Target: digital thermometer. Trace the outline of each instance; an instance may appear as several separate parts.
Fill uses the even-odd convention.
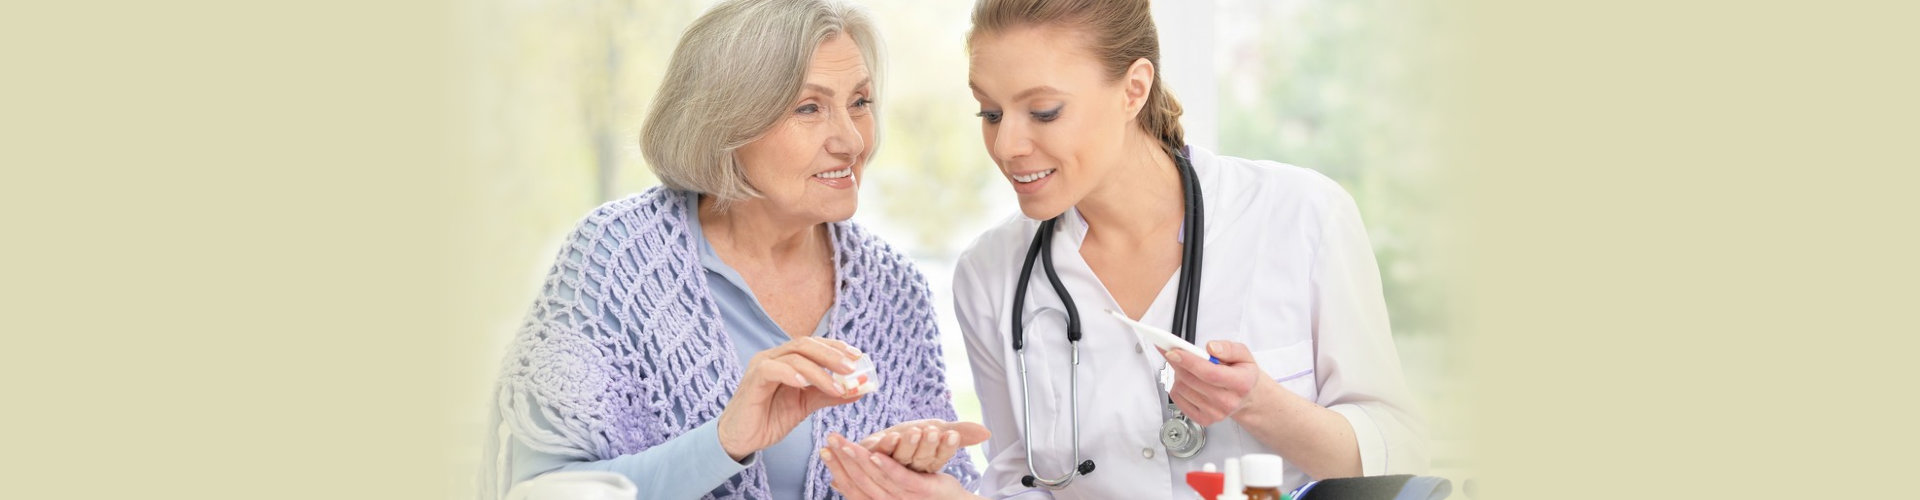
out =
[[[1151,344],[1163,350],[1183,350],[1204,358],[1215,364],[1221,363],[1218,359],[1210,355],[1203,349],[1171,333],[1161,329],[1132,319],[1120,312],[1108,309],[1107,312],[1131,327],[1141,341]]]

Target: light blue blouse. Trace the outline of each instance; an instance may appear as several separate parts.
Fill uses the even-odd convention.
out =
[[[610,471],[625,475],[639,487],[641,499],[696,499],[706,494],[757,461],[764,461],[771,494],[775,500],[801,500],[804,496],[808,462],[815,447],[812,437],[813,419],[811,415],[779,442],[736,463],[719,444],[715,420],[707,422],[686,433],[644,451],[600,461],[585,461],[571,457],[542,453],[515,440],[511,473],[515,484],[554,470],[579,470]],[[697,235],[702,264],[706,270],[709,290],[719,306],[721,318],[743,369],[754,354],[792,340],[763,309],[740,274],[718,257],[699,223],[697,194],[689,194],[688,217],[690,234]],[[831,311],[821,319],[812,335],[821,336],[830,323]]]

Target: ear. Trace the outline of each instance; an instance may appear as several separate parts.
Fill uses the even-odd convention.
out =
[[[1125,97],[1125,102],[1129,116],[1136,116],[1145,105],[1153,87],[1157,70],[1152,63],[1145,58],[1141,58],[1131,63],[1123,77],[1123,82]]]

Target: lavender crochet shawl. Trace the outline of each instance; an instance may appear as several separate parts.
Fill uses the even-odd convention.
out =
[[[503,495],[509,461],[506,439],[517,439],[536,450],[598,461],[645,450],[718,417],[743,375],[699,259],[697,235],[689,233],[690,195],[657,187],[598,207],[572,232],[552,268],[528,318],[509,348],[495,393],[495,432],[489,450],[484,496]],[[857,403],[817,411],[813,431],[815,443],[836,431],[854,440],[901,422],[925,418],[954,419],[928,285],[909,259],[849,221],[831,224],[840,285],[828,336],[849,343],[874,357],[882,384]],[[768,485],[762,464],[755,463],[706,498],[769,498]],[[839,498],[829,487],[830,475],[815,453],[808,463],[807,498]],[[963,449],[944,470],[970,485],[978,475]],[[673,481],[672,476],[638,480]]]

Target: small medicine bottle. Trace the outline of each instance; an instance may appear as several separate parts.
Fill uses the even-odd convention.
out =
[[[1269,454],[1250,454],[1243,457],[1240,463],[1242,470],[1241,476],[1245,486],[1244,493],[1248,500],[1283,500],[1281,488],[1284,481],[1284,466],[1280,456]]]
[[[877,391],[878,380],[874,377],[875,371],[875,365],[872,361],[870,356],[861,355],[853,361],[854,369],[852,373],[843,375],[829,371],[829,374],[842,389],[862,395]]]

